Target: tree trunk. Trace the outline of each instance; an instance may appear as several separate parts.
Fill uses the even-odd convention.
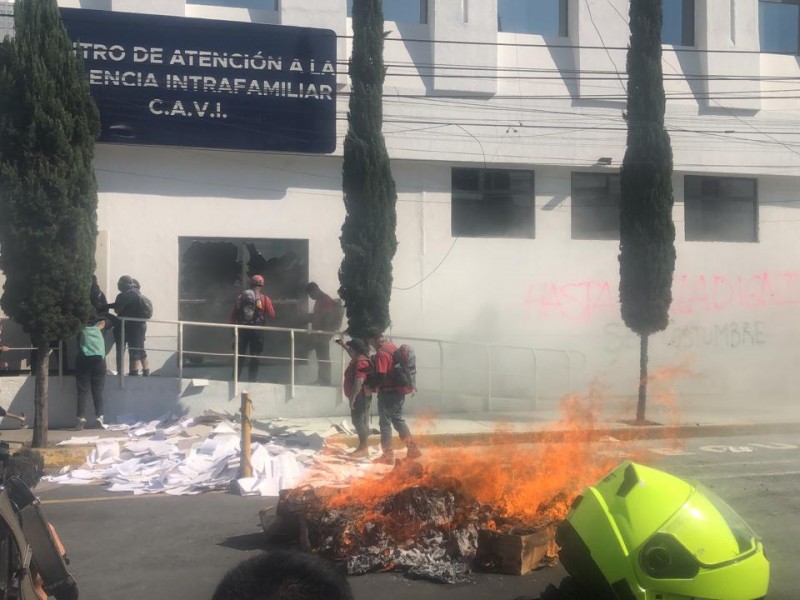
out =
[[[636,420],[641,422],[645,420],[646,401],[647,391],[648,365],[648,342],[649,336],[644,334],[640,336],[640,376],[638,402],[637,407]]]
[[[47,444],[48,422],[48,400],[49,394],[48,390],[49,376],[49,358],[50,350],[48,341],[39,341],[37,348],[34,399],[34,417],[32,447],[37,448],[45,447]]]

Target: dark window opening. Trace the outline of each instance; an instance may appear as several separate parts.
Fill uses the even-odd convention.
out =
[[[534,182],[534,171],[524,170],[453,168],[452,173],[452,200],[451,223],[452,235],[464,237],[525,238],[535,238],[534,209],[535,205]]]
[[[406,22],[423,24],[427,24],[428,20],[428,0],[383,0],[383,5],[384,21]],[[352,18],[353,0],[347,0],[347,16]]]
[[[620,200],[621,190],[619,174],[612,174],[588,172],[574,172],[571,178],[571,223],[572,239],[583,240],[618,240],[620,235]]]
[[[757,181],[751,178],[717,177],[703,176],[686,176],[684,180],[685,198],[685,234],[688,241],[758,242],[758,218]]]
[[[248,284],[249,277],[258,273],[265,278],[264,294],[272,300],[276,313],[276,320],[268,322],[268,326],[304,328],[307,322],[308,304],[305,286],[308,282],[308,240],[294,239],[258,239],[181,237],[179,241],[180,264],[179,279],[179,320],[212,323],[229,323],[236,297]],[[184,327],[184,361],[186,367],[227,367],[216,377],[213,372],[197,376],[227,379],[232,362],[230,357],[205,356],[191,352],[228,354],[232,352],[232,333],[228,329],[191,326]],[[264,356],[288,357],[290,353],[290,337],[283,332],[266,332]]]
[[[279,10],[279,0],[187,0],[187,4],[242,8],[260,10]]]
[[[502,32],[535,34],[554,37],[568,37],[568,0],[498,0],[498,31]]]

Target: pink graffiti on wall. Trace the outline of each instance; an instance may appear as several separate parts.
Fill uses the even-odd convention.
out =
[[[771,307],[800,306],[800,271],[760,271],[749,275],[697,274],[676,273],[673,280],[671,315],[693,315],[707,313],[718,313],[739,308],[756,310]],[[618,281],[580,281],[567,283],[547,282],[538,285],[530,284],[523,300],[525,318],[558,318],[580,321],[619,315]]]

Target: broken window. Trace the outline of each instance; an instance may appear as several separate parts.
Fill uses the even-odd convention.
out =
[[[179,320],[192,322],[229,323],[237,294],[248,286],[248,278],[257,273],[265,278],[263,293],[272,299],[276,312],[276,319],[266,324],[270,326],[304,328],[307,322],[308,300],[305,287],[308,282],[308,240],[285,239],[194,238],[184,237],[179,239],[180,264],[179,305]],[[229,329],[185,326],[184,331],[185,362],[187,366],[232,366],[232,358],[228,356],[216,357],[202,353],[232,354],[232,333]],[[289,358],[289,335],[282,332],[266,332],[264,356]],[[222,379],[229,379],[230,373],[225,369]],[[204,375],[213,378],[211,374]]]

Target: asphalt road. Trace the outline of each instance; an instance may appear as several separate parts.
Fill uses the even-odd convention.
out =
[[[275,499],[215,493],[186,497],[146,496],[134,497],[108,493],[97,487],[54,487],[43,484],[36,492],[42,500],[46,514],[57,527],[67,547],[82,600],[130,600],[134,598],[171,599],[177,598],[210,599],[218,579],[232,566],[263,549],[258,510],[275,504]],[[800,595],[800,572],[795,568],[800,527],[800,434],[688,439],[677,450],[662,442],[648,442],[645,462],[680,476],[698,479],[716,491],[763,537],[772,569],[770,599],[796,600]],[[474,583],[449,586],[407,579],[399,574],[379,574],[350,578],[357,599],[404,600],[412,596],[417,600],[456,598],[470,600],[512,600],[521,596],[537,597],[549,583],[557,583],[565,574],[561,567],[550,567],[522,577],[477,574]]]

